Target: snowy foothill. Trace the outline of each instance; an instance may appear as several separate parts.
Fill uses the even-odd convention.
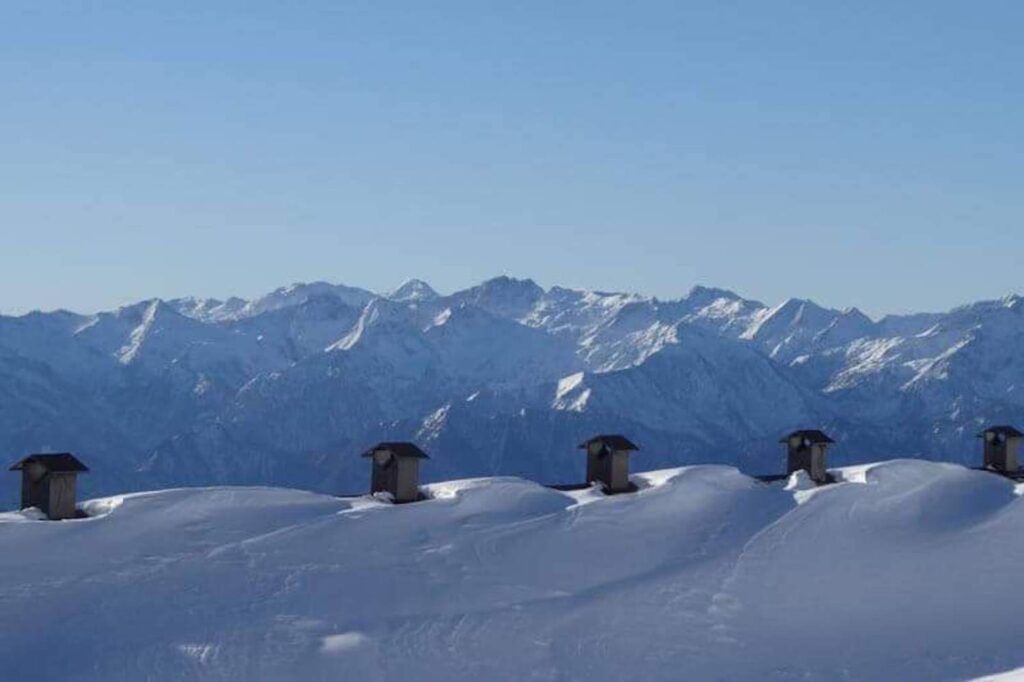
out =
[[[282,488],[186,488],[117,496],[82,503],[90,518],[48,523],[31,511],[0,513],[0,667],[6,680],[98,680],[960,680],[1003,675],[1024,666],[1018,577],[1024,561],[1024,507],[1017,484],[1007,478],[950,464],[897,460],[833,470],[838,483],[816,488],[800,477],[767,485],[728,466],[695,466],[633,475],[638,493],[608,496],[595,489],[564,492],[512,477],[451,481],[424,486],[428,500],[400,506],[372,497],[340,498]]]

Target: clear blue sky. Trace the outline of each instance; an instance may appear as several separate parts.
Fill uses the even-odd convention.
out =
[[[549,2],[33,2],[5,1],[0,10],[0,313],[61,307],[89,311],[153,296],[258,294],[285,283],[322,279],[386,290],[415,275],[445,292],[504,272],[550,284],[680,295],[696,283],[727,287],[771,303],[796,295],[839,307],[855,305],[871,313],[939,308],[1024,288],[1024,2],[925,2]]]

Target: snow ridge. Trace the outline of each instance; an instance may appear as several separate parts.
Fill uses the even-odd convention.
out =
[[[395,506],[369,496],[341,498],[281,488],[223,487],[166,490],[88,501],[91,518],[54,523],[21,512],[0,516],[0,614],[10,626],[0,640],[0,663],[9,679],[139,680],[404,680],[411,670],[430,680],[521,680],[526,669],[534,679],[675,681],[681,678],[701,680],[965,680],[1024,667],[1024,654],[1017,645],[1020,607],[1011,594],[1024,557],[1024,510],[1019,486],[1002,477],[949,464],[897,460],[833,470],[840,483],[811,489],[798,477],[768,486],[726,466],[692,466],[634,474],[638,493],[609,497],[589,489],[565,494],[513,476],[450,480],[425,486],[423,503]]]

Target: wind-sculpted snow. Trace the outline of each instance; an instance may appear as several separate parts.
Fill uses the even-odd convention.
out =
[[[837,311],[798,298],[770,307],[722,289],[696,287],[678,299],[663,300],[627,293],[540,287],[532,281],[502,277],[444,296],[420,280],[409,280],[388,295],[324,282],[290,285],[259,298],[149,300],[92,316],[60,311],[0,318],[0,448],[12,456],[47,448],[75,451],[94,469],[81,485],[91,494],[187,484],[255,484],[296,485],[325,492],[354,489],[362,479],[354,455],[378,439],[417,439],[434,457],[424,477],[516,474],[546,480],[573,472],[573,445],[596,432],[623,431],[640,444],[650,467],[702,462],[729,463],[763,473],[778,468],[778,435],[798,426],[825,428],[840,442],[830,455],[840,464],[858,463],[878,451],[964,462],[978,461],[976,434],[985,423],[1020,422],[1024,401],[1024,307],[1018,296],[964,306],[943,314],[892,315],[875,322],[856,310]]]
[[[0,640],[0,665],[5,679],[116,680],[467,680],[961,680],[1024,667],[1024,651],[1018,647],[1021,603],[1015,588],[1024,556],[1024,507],[1015,484],[996,475],[952,465],[903,460],[837,470],[838,484],[813,489],[800,479],[766,485],[725,466],[698,466],[636,474],[637,494],[607,497],[595,491],[560,492],[517,478],[484,478],[431,484],[424,502],[399,507],[368,497],[344,499],[276,488],[198,488],[125,495],[85,503],[91,519],[44,522],[31,512],[0,514],[0,617],[7,625]]]

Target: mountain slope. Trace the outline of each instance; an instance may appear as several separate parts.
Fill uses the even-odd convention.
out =
[[[251,301],[202,299],[152,300],[89,316],[62,311],[0,318],[0,356],[7,389],[0,391],[0,414],[7,415],[0,444],[11,456],[46,445],[61,446],[104,464],[83,485],[96,492],[185,484],[288,484],[326,491],[353,489],[362,483],[354,454],[380,438],[417,439],[439,460],[438,476],[513,474],[550,480],[579,475],[566,452],[592,432],[622,430],[638,441],[652,466],[699,462],[733,463],[761,472],[779,467],[778,434],[798,426],[828,428],[839,440],[834,461],[854,463],[878,451],[972,463],[977,458],[974,435],[984,422],[1018,422],[1024,402],[1024,302],[1016,296],[933,313],[870,319],[855,310],[837,311],[795,298],[772,308],[721,289],[696,287],[677,299],[665,300],[618,292],[579,291],[501,276],[452,294],[440,294],[424,281],[410,280],[386,295],[328,283],[295,284]]]

